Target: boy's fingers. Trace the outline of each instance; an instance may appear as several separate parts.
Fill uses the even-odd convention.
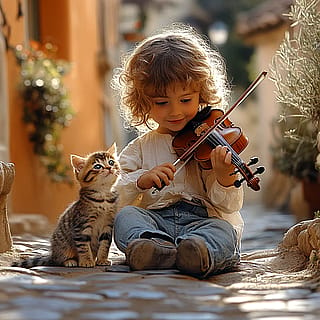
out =
[[[231,164],[232,160],[231,162],[232,158],[232,154],[228,149],[225,157],[225,163],[230,164]]]

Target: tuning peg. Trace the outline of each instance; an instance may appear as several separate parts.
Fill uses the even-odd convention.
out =
[[[230,172],[230,176],[235,175],[241,171],[237,170],[239,169],[235,170],[231,173]]]
[[[249,180],[251,181],[248,182],[248,186],[255,191],[256,191],[260,190],[259,181],[260,181],[259,178],[255,177]],[[247,179],[243,178],[239,180],[237,180],[234,182],[234,186],[238,188],[241,186],[242,182],[243,182]]]
[[[234,185],[237,189],[238,188],[241,186],[242,182],[246,181],[245,180],[243,177],[242,179],[234,181]]]
[[[266,169],[262,166],[258,167],[257,166],[255,173],[254,171],[254,175],[258,174],[262,174],[265,170]]]
[[[247,165],[248,166],[254,165],[254,164],[258,163],[259,160],[258,157],[252,157]]]

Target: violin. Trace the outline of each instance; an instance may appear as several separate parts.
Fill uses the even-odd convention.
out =
[[[172,164],[176,166],[183,161],[185,165],[192,157],[199,162],[201,167],[205,169],[212,169],[210,157],[211,152],[217,145],[227,146],[231,154],[231,162],[237,168],[232,174],[240,173],[243,178],[234,182],[234,187],[240,187],[245,180],[248,186],[256,191],[261,190],[259,185],[260,179],[254,175],[264,173],[265,167],[258,167],[254,173],[250,170],[249,166],[258,163],[258,157],[251,158],[248,164],[244,163],[239,156],[248,144],[248,139],[243,133],[240,127],[235,126],[228,118],[228,115],[248,97],[251,93],[261,82],[265,77],[267,72],[263,71],[249,87],[244,92],[234,104],[225,113],[219,109],[212,109],[210,105],[198,112],[196,116],[174,137],[172,144],[174,149],[178,155],[178,159]],[[152,192],[159,191],[166,185],[164,183],[160,188],[156,187]],[[176,174],[181,170],[183,166],[182,166],[174,173]]]
[[[206,131],[210,130],[210,132],[199,146],[195,150],[192,155],[195,160],[199,162],[200,166],[204,169],[211,169],[212,167],[210,157],[211,152],[217,145],[227,146],[231,154],[231,162],[237,169],[233,174],[240,173],[243,178],[234,182],[235,187],[240,187],[243,181],[247,181],[247,185],[255,191],[261,190],[259,184],[260,179],[254,175],[264,173],[264,167],[258,167],[253,174],[249,167],[250,166],[257,163],[259,158],[255,157],[251,158],[249,163],[245,164],[238,155],[248,146],[248,139],[243,133],[241,128],[233,124],[228,118],[222,122],[213,130],[210,129],[214,124],[218,122],[225,113],[219,109],[213,109],[209,106],[207,106],[197,114],[195,118],[190,121],[185,128],[176,135],[173,140],[172,145],[177,154],[180,158],[191,146],[197,143],[197,140],[204,135]]]

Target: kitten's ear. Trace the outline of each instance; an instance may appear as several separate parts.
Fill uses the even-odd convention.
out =
[[[76,172],[78,172],[84,167],[85,163],[85,161],[86,159],[76,155],[71,155],[70,158],[72,166]]]
[[[117,149],[116,142],[115,141],[109,149],[108,148],[108,152],[109,152],[116,157],[117,157]]]

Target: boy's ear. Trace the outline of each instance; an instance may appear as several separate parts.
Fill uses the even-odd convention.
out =
[[[82,168],[83,170],[84,164],[85,166],[85,161],[86,159],[76,155],[71,155],[70,158],[72,166],[77,174]]]

